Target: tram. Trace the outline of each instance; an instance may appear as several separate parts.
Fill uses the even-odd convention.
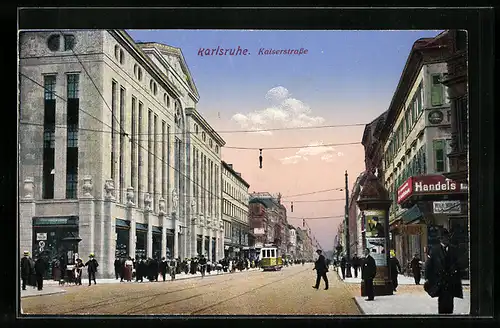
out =
[[[266,245],[260,250],[260,254],[261,268],[265,271],[274,271],[281,270],[283,266],[283,261],[281,256],[279,253],[279,249],[274,245]]]

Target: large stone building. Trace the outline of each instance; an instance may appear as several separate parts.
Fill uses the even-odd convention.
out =
[[[296,259],[298,258],[297,253],[297,243],[296,228],[289,224],[288,225],[288,230],[289,234],[288,243],[288,250],[287,252],[292,259]]]
[[[424,258],[429,245],[436,243],[443,228],[451,230],[459,244],[462,244],[463,230],[467,225],[466,204],[467,186],[445,178],[444,174],[449,171],[449,161],[446,155],[449,151],[451,142],[450,119],[450,103],[447,90],[440,82],[447,71],[445,59],[449,55],[448,41],[450,36],[448,32],[444,32],[433,38],[420,39],[415,42],[388,110],[384,126],[379,135],[384,157],[382,174],[385,185],[392,196],[393,202],[390,218],[390,229],[397,257],[405,266],[415,253]]]
[[[197,252],[192,241],[194,222],[190,220],[192,200],[202,201],[192,194],[203,178],[205,182],[197,191],[205,191],[206,204],[216,204],[220,183],[217,172],[223,140],[203,121],[195,110],[199,96],[180,50],[159,44],[137,44],[124,30],[80,30],[63,32],[49,31],[20,33],[20,218],[20,250],[31,250],[36,256],[39,252],[50,259],[61,256],[73,257],[64,238],[81,238],[81,242],[70,250],[85,258],[93,252],[100,264],[101,278],[114,275],[113,262],[116,256],[191,257]],[[195,123],[214,145],[199,147],[199,152],[211,160],[214,166],[213,178],[199,177],[201,171],[191,154],[198,137]],[[198,211],[204,215],[200,222],[209,222],[216,243],[220,245],[223,227],[220,212]],[[198,177],[192,173],[191,167],[198,168]],[[220,256],[221,252],[212,248],[212,252]],[[205,230],[196,234],[211,235]]]
[[[223,187],[222,200],[224,232],[224,253],[225,257],[249,257],[249,211],[248,206],[249,196],[248,192],[249,184],[242,178],[241,173],[235,171],[232,165],[222,161],[222,179]]]

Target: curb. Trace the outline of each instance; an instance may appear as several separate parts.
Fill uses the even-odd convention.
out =
[[[358,304],[358,299],[357,301],[356,297],[353,297],[353,299],[358,309],[362,315],[366,315],[366,314],[359,303]]]
[[[58,291],[51,292],[40,294],[26,295],[22,296],[21,294],[21,298],[25,298],[36,297],[49,295],[58,294],[66,293],[68,291],[64,290],[62,290]]]

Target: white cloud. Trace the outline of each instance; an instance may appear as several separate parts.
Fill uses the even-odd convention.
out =
[[[281,86],[270,89],[265,96],[271,103],[271,107],[269,107],[246,114],[238,113],[231,118],[243,128],[249,130],[262,130],[268,128],[283,128],[306,127],[316,126],[324,123],[325,119],[323,117],[311,115],[311,110],[309,106],[298,99],[292,98],[290,92],[285,88]],[[266,135],[271,135],[271,131],[266,131]]]
[[[283,164],[295,164],[302,160],[308,160],[308,157],[321,155],[321,160],[328,162],[334,162],[337,157],[343,156],[343,152],[336,152],[335,148],[331,146],[324,146],[322,141],[315,141],[317,142],[312,142],[308,145],[309,147],[300,148],[295,155],[283,158],[281,160]]]

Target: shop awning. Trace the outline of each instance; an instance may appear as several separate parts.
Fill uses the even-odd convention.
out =
[[[421,210],[418,205],[419,204],[416,204],[402,214],[401,217],[404,223],[409,223],[414,221],[422,217],[423,215],[422,211]]]
[[[130,221],[126,220],[120,219],[117,218],[115,222],[116,227],[129,228],[130,228]]]
[[[153,226],[152,228],[152,232],[155,234],[161,234],[162,232],[161,228],[159,227]]]
[[[33,220],[33,226],[45,226],[50,225],[48,226],[67,225],[78,225],[79,223],[79,218],[76,216],[57,216],[53,217],[34,217]]]

